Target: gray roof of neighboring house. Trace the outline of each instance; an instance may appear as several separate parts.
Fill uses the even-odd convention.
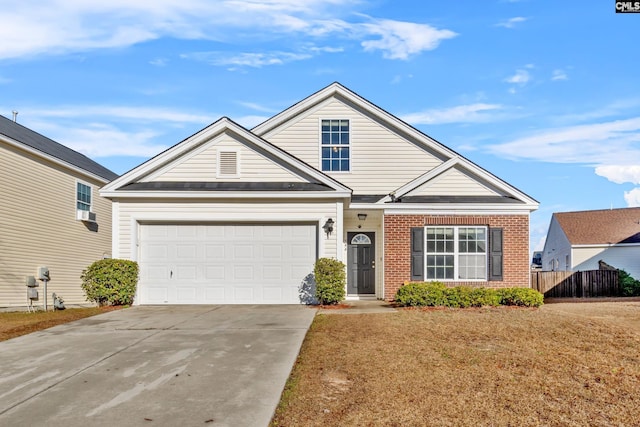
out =
[[[591,244],[640,243],[640,208],[624,208],[620,209],[597,210],[554,213],[554,216],[572,245]]]
[[[70,164],[78,168],[103,178],[108,181],[115,179],[118,175],[82,154],[75,151],[11,120],[5,117],[0,115],[0,134],[10,138],[32,148]]]

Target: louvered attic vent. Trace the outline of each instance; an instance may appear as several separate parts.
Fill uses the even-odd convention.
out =
[[[218,164],[219,168],[218,171],[218,175],[226,177],[234,176],[238,176],[238,153],[234,151],[219,151],[218,156],[219,161]]]

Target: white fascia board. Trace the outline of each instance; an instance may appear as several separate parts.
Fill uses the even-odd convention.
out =
[[[572,250],[573,249],[584,248],[602,248],[623,247],[640,247],[640,243],[614,243],[606,244],[602,243],[604,244],[577,244],[571,245]]]
[[[2,141],[8,144],[28,153],[44,159],[50,162],[71,170],[87,177],[98,181],[104,184],[108,184],[109,180],[94,174],[51,155],[45,153],[6,136],[2,135]]]
[[[514,214],[529,214],[535,209],[528,205],[506,206],[501,204],[491,205],[477,205],[472,207],[467,204],[440,206],[424,204],[411,204],[410,206],[402,207],[391,207],[387,206],[384,210],[384,214],[425,214],[434,215],[447,214],[445,215],[454,214],[477,215],[485,214],[487,215]]]
[[[198,191],[156,191],[152,192],[146,191],[99,191],[102,197],[112,198],[121,200],[132,198],[152,199],[156,198],[163,199],[170,199],[174,198],[181,199],[239,199],[243,198],[258,199],[262,198],[269,199],[279,198],[284,199],[336,199],[343,198],[347,199],[351,196],[351,192],[307,192],[295,193],[291,192],[287,193],[273,192],[215,192],[217,193]]]

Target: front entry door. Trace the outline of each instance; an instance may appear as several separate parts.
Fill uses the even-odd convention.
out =
[[[348,249],[347,259],[348,267],[348,285],[347,287],[348,295],[358,295],[375,294],[375,233],[372,232],[360,233],[351,232],[347,233]]]

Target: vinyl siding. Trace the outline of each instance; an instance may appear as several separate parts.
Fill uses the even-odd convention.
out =
[[[387,129],[375,121],[337,99],[331,98],[293,120],[285,126],[265,135],[265,139],[297,157],[316,168],[320,169],[320,119],[350,119],[350,148],[351,172],[324,172],[352,189],[355,194],[387,194],[442,163],[439,159]]]
[[[160,181],[178,181],[187,182],[204,181],[211,182],[215,181],[262,182],[302,182],[303,179],[279,165],[254,151],[225,133],[197,148],[192,153],[165,167],[141,181],[151,182]],[[225,150],[238,152],[238,167],[240,172],[238,177],[217,177],[217,161],[218,151],[225,151]]]
[[[262,202],[240,203],[231,200],[213,203],[203,202],[194,203],[165,201],[134,202],[122,201],[118,204],[119,215],[117,231],[118,235],[114,240],[118,246],[114,248],[114,254],[120,258],[137,260],[138,231],[140,222],[152,222],[209,223],[222,222],[229,223],[248,222],[255,223],[266,222],[281,223],[292,221],[315,223],[319,225],[319,257],[336,257],[337,252],[337,232],[332,233],[331,237],[326,236],[321,228],[327,218],[337,219],[337,204],[333,201],[279,203],[269,202]]]
[[[550,225],[545,242],[542,258],[542,271],[549,271],[553,270],[560,271],[566,271],[571,270],[571,267],[565,265],[567,255],[571,256],[571,246],[564,232],[560,226],[554,215],[551,220]],[[556,267],[551,267],[551,262],[555,262]]]
[[[612,247],[588,248],[573,248],[573,271],[597,270],[599,268],[598,261],[601,260],[614,267],[624,270],[636,279],[640,279],[640,265],[638,261],[640,258],[640,246],[616,246]]]
[[[0,142],[0,307],[26,306],[28,302],[26,295],[25,276],[36,275],[38,266],[48,266],[52,278],[48,285],[48,304],[52,304],[51,294],[55,293],[63,297],[67,305],[88,304],[80,287],[82,270],[111,251],[111,201],[99,197],[100,182],[88,178],[79,173],[48,162],[38,157]],[[97,231],[90,231],[83,222],[76,220],[76,184],[78,180],[92,186],[92,211],[96,212],[98,225]],[[40,300],[33,305],[43,305],[43,287],[39,286]]]
[[[498,194],[464,173],[456,169],[451,169],[407,194],[408,196],[445,195],[489,195],[494,196]]]

